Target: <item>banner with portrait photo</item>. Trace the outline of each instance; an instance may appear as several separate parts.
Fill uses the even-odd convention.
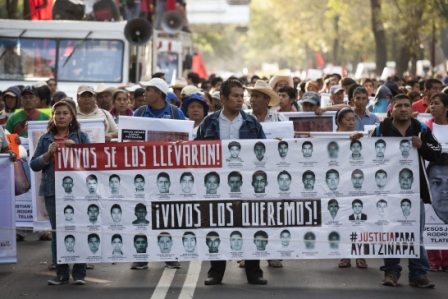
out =
[[[42,172],[35,172],[31,170],[30,172],[31,176],[31,202],[16,202],[22,206],[22,211],[26,206],[28,211],[32,212],[25,215],[28,219],[27,220],[32,223],[35,231],[39,231],[45,229],[50,229],[51,227],[48,214],[45,205],[45,201],[43,196],[39,196],[39,188],[42,176]],[[103,119],[78,119],[82,131],[88,135],[91,143],[105,143],[105,132]],[[28,125],[30,161],[33,156],[38,143],[38,139],[48,131],[47,129],[48,121],[31,121]],[[20,215],[23,219],[23,214]]]
[[[57,240],[58,262],[120,262],[143,261],[338,258],[419,257],[419,176],[417,151],[410,146],[410,138],[365,138],[355,141],[345,138],[314,138],[316,139],[194,141],[175,144],[170,142],[102,144],[59,149],[55,157]],[[60,183],[69,178],[77,188],[68,195]]]
[[[425,227],[423,235],[425,247],[427,249],[435,249],[448,250],[448,146],[442,146],[442,155],[440,160],[436,162],[431,162],[426,164],[428,180],[432,197],[432,204],[425,204],[426,217],[425,218]]]
[[[193,121],[157,118],[135,117],[120,116],[118,142],[153,142],[158,141],[173,142],[181,140],[184,141],[192,140],[194,123]]]
[[[14,164],[11,162],[9,154],[0,154],[0,181],[2,182],[0,185],[0,208],[0,264],[11,263],[17,263],[17,250],[16,245],[15,222],[15,196],[14,173]]]
[[[335,132],[337,128],[335,119],[336,113],[335,111],[324,112],[322,115],[317,115],[313,112],[286,112],[282,113],[288,120],[293,122],[295,132],[302,132],[296,134],[295,138],[303,138],[302,134],[305,132]]]

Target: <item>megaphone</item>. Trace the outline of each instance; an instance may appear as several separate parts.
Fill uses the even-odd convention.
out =
[[[184,25],[184,21],[182,16],[179,12],[175,11],[167,11],[163,14],[161,22],[161,26],[164,32],[171,34],[175,34],[181,30],[182,29]]]
[[[149,21],[143,18],[136,18],[127,22],[125,27],[124,32],[126,39],[133,45],[140,46],[146,44],[150,39],[152,35],[152,27]]]

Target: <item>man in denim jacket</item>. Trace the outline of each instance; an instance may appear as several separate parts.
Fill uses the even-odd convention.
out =
[[[249,115],[242,111],[244,89],[241,83],[237,80],[227,80],[222,84],[220,93],[223,109],[212,114],[205,118],[198,130],[196,140],[212,140],[235,139],[266,139],[261,125],[254,116]],[[260,267],[260,260],[245,260],[245,267],[248,282],[252,284],[267,284],[267,280],[263,278],[263,272]],[[208,278],[203,282],[207,285],[213,285],[221,282],[226,268],[226,261],[211,261],[211,267],[208,273]]]

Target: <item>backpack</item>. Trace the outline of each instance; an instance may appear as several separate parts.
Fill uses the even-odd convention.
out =
[[[175,106],[170,104],[170,112],[172,119],[179,119],[179,111],[178,107]],[[145,112],[147,107],[148,107],[147,105],[143,105],[136,110],[136,114],[135,115],[139,117],[143,117],[143,116]]]
[[[379,137],[380,136],[389,136],[388,133],[391,127],[393,118],[385,118],[375,129],[375,135]],[[426,134],[428,130],[428,129],[427,125],[413,118],[412,117],[411,122],[415,129],[414,136],[418,136],[419,133]]]

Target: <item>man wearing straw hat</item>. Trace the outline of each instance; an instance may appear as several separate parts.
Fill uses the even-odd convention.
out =
[[[278,94],[273,90],[269,84],[262,80],[258,80],[253,87],[246,87],[250,95],[250,100],[251,106],[253,110],[247,114],[253,115],[260,122],[277,122],[286,121],[285,115],[275,112],[269,109],[269,106],[277,106],[280,100]],[[268,260],[268,264],[270,267],[279,268],[283,267],[282,262],[278,260]],[[240,267],[244,267],[246,262],[242,261],[240,263]],[[277,85],[286,80],[281,80]],[[270,81],[275,83],[273,80]],[[292,77],[290,81],[292,82]]]
[[[109,111],[112,109],[112,96],[113,94],[117,89],[113,87],[110,87],[103,83],[100,83],[97,87],[95,91],[96,95],[96,99],[98,106],[102,109]]]
[[[270,87],[276,92],[278,92],[279,89],[284,86],[289,86],[294,88],[294,84],[293,79],[291,76],[285,75],[274,75],[269,82]]]
[[[250,101],[252,110],[249,114],[255,116],[259,122],[277,122],[286,121],[285,115],[278,113],[274,112],[268,108],[271,106],[277,106],[280,100],[278,94],[273,90],[269,84],[262,80],[258,80],[253,87],[246,87],[250,95]]]
[[[179,101],[181,101],[181,92],[184,87],[187,86],[187,83],[185,79],[183,78],[178,78],[168,87],[171,88],[176,95]]]

